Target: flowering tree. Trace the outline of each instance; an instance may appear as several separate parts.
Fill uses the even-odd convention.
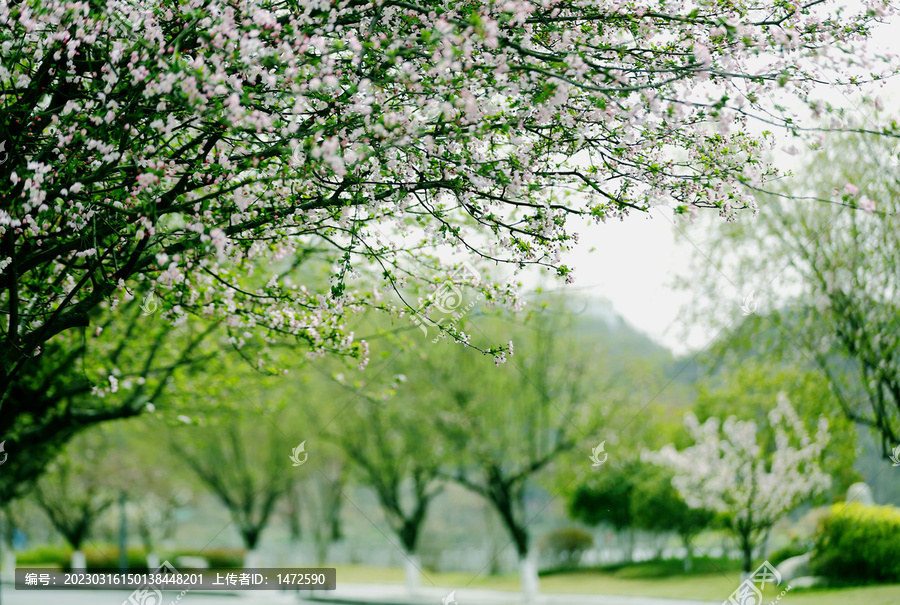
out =
[[[754,422],[740,421],[731,416],[723,423],[712,417],[701,426],[693,414],[686,414],[685,425],[695,444],[681,451],[676,450],[670,443],[658,452],[645,452],[643,456],[647,461],[670,468],[675,474],[671,482],[690,507],[707,509],[724,515],[743,552],[743,570],[749,573],[752,567],[752,552],[764,534],[776,521],[802,501],[823,491],[830,485],[830,477],[821,469],[820,460],[829,439],[827,419],[821,416],[813,439],[783,393],[779,393],[776,406],[767,415],[774,434],[774,444],[759,443],[757,426]]]
[[[712,207],[727,215],[755,203],[745,187],[761,188],[777,171],[760,158],[772,137],[745,128],[754,117],[802,136],[807,134],[785,100],[794,99],[820,114],[834,110],[835,128],[859,128],[817,94],[817,81],[856,92],[892,64],[863,47],[872,25],[891,13],[889,1],[868,0],[856,14],[831,1],[776,4],[699,2],[691,9],[674,0],[419,3],[401,0],[315,2],[119,0],[103,3],[31,0],[0,4],[0,155],[0,307],[5,315],[0,353],[0,406],[11,423],[31,410],[8,411],[11,400],[28,401],[42,393],[34,374],[49,373],[51,345],[96,322],[102,306],[154,294],[164,320],[181,327],[190,315],[218,319],[238,349],[288,336],[307,346],[310,357],[334,352],[367,361],[367,347],[345,328],[346,315],[370,305],[399,316],[412,313],[429,326],[428,312],[463,283],[479,287],[489,301],[517,305],[514,288],[470,271],[453,271],[436,245],[511,266],[539,265],[571,277],[560,256],[575,239],[566,220],[577,215],[601,221],[658,204],[673,204],[681,213]],[[317,288],[302,271],[317,256],[330,263],[331,282]],[[55,402],[44,413],[61,418],[57,435],[91,420],[69,421]],[[468,343],[469,337],[454,328],[439,327]],[[503,358],[503,346],[485,350]]]

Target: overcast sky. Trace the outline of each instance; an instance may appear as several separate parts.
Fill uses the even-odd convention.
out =
[[[608,299],[618,313],[637,329],[679,354],[703,347],[714,335],[713,331],[695,325],[690,335],[685,337],[685,322],[680,320],[680,313],[691,300],[693,293],[675,289],[674,282],[676,275],[687,275],[687,268],[694,250],[693,245],[676,235],[671,211],[660,208],[645,214],[636,213],[621,222],[611,221],[601,225],[583,226],[573,229],[581,235],[578,247],[565,257],[565,263],[575,268],[575,284],[558,288],[571,288],[591,297]],[[900,51],[896,38],[898,24],[890,23],[875,29],[873,49]],[[881,89],[885,107],[897,106],[896,99],[900,99],[900,83],[895,81]],[[780,169],[796,167],[798,158],[782,152],[775,157]],[[827,100],[834,104],[852,108],[857,106],[853,100],[837,92]],[[690,235],[699,247],[704,247],[695,230]],[[740,220],[753,220],[748,211]],[[741,301],[736,298],[734,304],[738,310]]]

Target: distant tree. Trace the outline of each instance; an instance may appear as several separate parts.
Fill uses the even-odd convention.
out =
[[[730,417],[723,422],[716,418],[709,418],[702,426],[691,412],[685,416],[685,425],[694,444],[679,451],[671,443],[657,452],[645,452],[642,459],[670,469],[674,474],[672,484],[690,507],[714,511],[727,517],[727,527],[737,539],[743,554],[743,569],[745,573],[751,572],[753,550],[774,523],[801,502],[814,496],[828,488],[832,478],[822,469],[821,460],[829,439],[827,418],[820,417],[815,435],[809,434],[803,421],[797,415],[785,394],[779,393],[776,407],[768,413],[768,421],[774,436],[773,442],[767,443],[760,439],[761,432],[755,423]]]
[[[316,449],[316,459],[307,463],[310,471],[304,476],[296,478],[293,487],[302,503],[302,517],[306,522],[315,551],[315,560],[317,565],[324,565],[327,561],[331,545],[344,538],[342,513],[349,476],[347,461],[342,457],[322,446],[327,442],[321,441]]]
[[[633,560],[635,520],[632,499],[640,464],[633,460],[617,461],[611,461],[595,469],[591,469],[590,475],[573,489],[568,501],[568,509],[571,517],[590,526],[608,524],[619,533],[627,536],[628,543],[627,560]]]
[[[434,409],[417,390],[415,384],[410,385],[405,374],[394,374],[380,389],[369,382],[352,384],[341,374],[334,379],[352,398],[352,409],[341,412],[341,422],[329,423],[324,433],[325,437],[340,447],[348,464],[361,484],[373,490],[388,524],[404,551],[406,584],[411,594],[419,587],[421,563],[416,552],[431,501],[441,492],[442,484],[439,475],[447,447],[442,436],[431,421]],[[394,362],[388,372],[410,364]]]
[[[685,552],[684,567],[687,572],[692,566],[693,540],[699,533],[710,527],[716,515],[710,510],[690,507],[672,485],[672,474],[655,469],[649,465],[645,464],[630,493],[630,511],[631,521],[636,528],[656,533],[673,532],[681,539]]]
[[[116,500],[118,493],[105,472],[104,465],[111,454],[104,437],[95,430],[70,443],[68,448],[53,461],[44,476],[35,484],[31,493],[34,502],[45,514],[53,527],[73,549],[72,568],[82,568],[85,562],[82,547],[91,534],[92,528],[102,515]]]
[[[562,528],[549,533],[541,538],[539,544],[542,549],[548,551],[554,557],[554,564],[566,568],[577,567],[585,550],[593,547],[593,538],[589,533],[579,528]]]
[[[530,516],[527,506],[529,488],[541,472],[550,468],[565,453],[595,437],[594,432],[601,422],[605,412],[624,396],[613,387],[603,364],[607,352],[580,332],[578,319],[565,311],[565,305],[547,304],[523,325],[481,323],[479,329],[493,331],[504,325],[515,342],[515,355],[497,371],[485,372],[467,362],[464,351],[439,349],[421,361],[430,370],[431,397],[442,403],[434,419],[435,426],[446,435],[451,446],[447,476],[490,502],[506,527],[519,558],[522,586],[526,600],[534,598],[539,590],[536,557],[529,528]]]
[[[302,494],[300,487],[300,481],[292,483],[286,494],[285,501],[285,511],[284,515],[289,527],[290,538],[292,542],[300,542],[303,538],[303,514],[304,508]]]
[[[821,462],[824,471],[833,478],[830,491],[820,496],[822,503],[830,502],[829,495],[844,494],[851,484],[861,480],[860,474],[855,469],[858,447],[858,430],[853,421],[841,414],[841,406],[827,379],[821,372],[807,364],[798,364],[785,360],[763,359],[745,350],[745,356],[712,362],[707,360],[712,371],[697,382],[694,412],[701,423],[711,417],[725,418],[732,415],[741,420],[753,420],[760,431],[760,441],[774,444],[774,430],[767,421],[768,414],[777,404],[777,394],[784,391],[801,420],[812,425],[822,416],[829,419],[829,447],[824,450]]]
[[[137,536],[147,555],[148,569],[154,569],[159,566],[159,548],[160,542],[170,539],[175,535],[176,525],[176,512],[187,504],[188,495],[173,489],[167,496],[161,496],[154,493],[146,492],[139,494],[133,492],[127,508],[130,520],[134,525]],[[164,486],[167,479],[162,479]]]
[[[269,523],[276,504],[288,491],[292,478],[290,457],[291,449],[290,443],[268,419],[248,421],[247,417],[233,417],[208,427],[186,427],[176,432],[172,440],[173,450],[203,484],[232,514],[247,552],[248,561],[252,559],[262,533]]]

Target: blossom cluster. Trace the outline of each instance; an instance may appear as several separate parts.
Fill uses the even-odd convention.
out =
[[[754,117],[802,136],[806,130],[782,102],[786,97],[824,112],[815,83],[824,81],[855,91],[895,70],[892,60],[864,49],[871,25],[893,14],[891,3],[871,0],[854,14],[837,2],[759,4],[743,0],[725,4],[704,0],[490,0],[475,2],[199,0],[26,1],[0,4],[0,100],[5,108],[7,161],[0,168],[0,306],[10,310],[6,336],[23,351],[34,351],[50,338],[84,323],[101,302],[155,290],[168,320],[182,323],[189,314],[220,318],[238,348],[250,337],[269,342],[286,334],[307,343],[311,357],[335,351],[366,360],[365,346],[346,330],[346,316],[370,305],[398,314],[418,312],[406,293],[444,287],[448,249],[516,269],[537,265],[572,280],[562,256],[576,240],[567,219],[582,215],[601,221],[665,203],[685,212],[712,207],[727,217],[754,204],[752,192],[778,173],[762,159],[773,137],[747,128]],[[477,286],[491,303],[517,305],[516,289],[485,280]],[[332,269],[326,286],[306,269],[317,256]],[[402,300],[375,301],[385,288]],[[836,127],[854,127],[835,112]],[[417,238],[426,228],[439,236]]]
[[[695,443],[680,451],[670,444],[657,451],[643,454],[647,460],[674,470],[673,484],[688,505],[730,515],[736,526],[747,525],[754,528],[767,528],[802,501],[820,493],[830,486],[831,477],[822,470],[821,461],[830,437],[826,418],[820,418],[815,435],[811,435],[784,392],[777,395],[777,405],[768,413],[768,422],[774,433],[774,444],[761,443],[759,427],[753,421],[741,421],[731,416],[723,422],[713,416],[701,425],[693,414],[687,413],[684,425]]]

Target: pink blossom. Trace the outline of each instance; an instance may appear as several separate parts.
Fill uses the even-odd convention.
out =
[[[864,195],[859,199],[858,206],[864,210],[867,214],[871,214],[875,211],[876,207],[876,203]]]

